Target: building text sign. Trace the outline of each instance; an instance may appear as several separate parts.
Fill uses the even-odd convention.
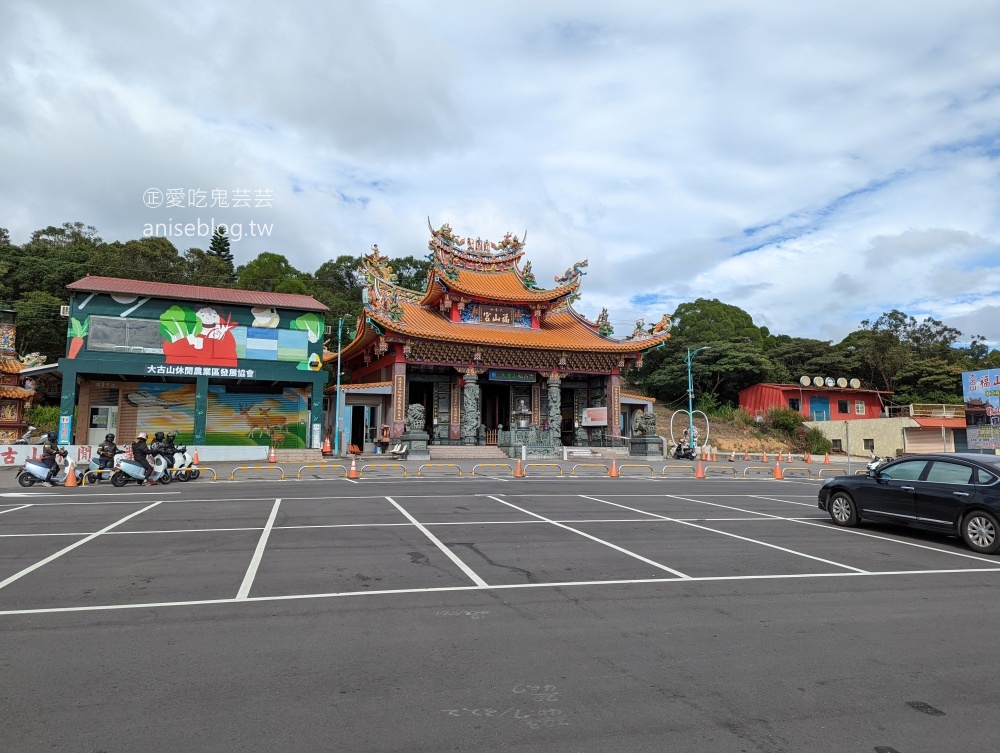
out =
[[[968,448],[973,449],[1000,449],[1000,369],[963,372],[963,400],[965,405]]]

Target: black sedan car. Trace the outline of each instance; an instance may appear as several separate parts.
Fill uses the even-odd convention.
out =
[[[911,456],[892,461],[862,475],[832,477],[822,486],[818,495],[819,508],[829,513],[834,523],[841,526],[855,526],[862,521],[894,523],[961,536],[970,548],[981,553],[993,554],[1000,550],[1000,456],[964,453]]]

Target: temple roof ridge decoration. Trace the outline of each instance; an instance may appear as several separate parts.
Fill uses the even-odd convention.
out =
[[[566,353],[603,353],[623,367],[627,361],[641,362],[641,354],[669,338],[669,320],[666,316],[652,329],[640,321],[630,337],[615,339],[606,308],[594,323],[572,308],[589,265],[586,259],[573,264],[560,276],[555,276],[556,288],[540,289],[528,261],[523,261],[526,232],[520,237],[508,232],[500,242],[459,237],[447,223],[435,231],[428,218],[431,266],[425,290],[415,291],[400,286],[390,261],[375,245],[364,255],[359,269],[364,281],[362,296],[364,308],[355,339],[340,352],[346,358],[363,356],[366,364],[384,357],[393,342],[403,343],[402,352],[406,359],[427,362],[418,341],[450,343],[455,354],[464,353],[463,348],[510,348],[538,352]],[[467,361],[458,355],[446,361]]]

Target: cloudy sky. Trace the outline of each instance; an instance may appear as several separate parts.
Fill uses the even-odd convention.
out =
[[[238,263],[266,250],[281,253],[306,272],[338,254],[361,254],[374,243],[391,256],[426,254],[428,215],[436,226],[448,221],[460,235],[498,240],[507,231],[528,232],[527,255],[542,285],[580,258],[590,260],[578,309],[592,317],[605,305],[620,337],[630,332],[638,316],[653,322],[683,302],[707,296],[741,307],[773,332],[834,341],[893,307],[917,317],[932,316],[1000,346],[1000,8],[994,0],[844,0],[743,2],[435,1],[240,3],[4,0],[0,15],[0,223],[21,243],[36,229],[73,220],[94,225],[105,240],[139,238],[157,225],[234,223],[243,237],[233,246]],[[172,235],[177,248],[207,247],[207,237]]]

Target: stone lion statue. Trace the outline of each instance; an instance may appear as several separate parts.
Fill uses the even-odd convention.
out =
[[[636,420],[636,432],[641,435],[648,436],[652,436],[656,434],[656,417],[654,413],[650,412],[648,413],[644,413]]]
[[[423,431],[425,424],[425,410],[423,405],[418,403],[413,403],[408,406],[405,419],[405,428],[407,432],[416,431]]]

